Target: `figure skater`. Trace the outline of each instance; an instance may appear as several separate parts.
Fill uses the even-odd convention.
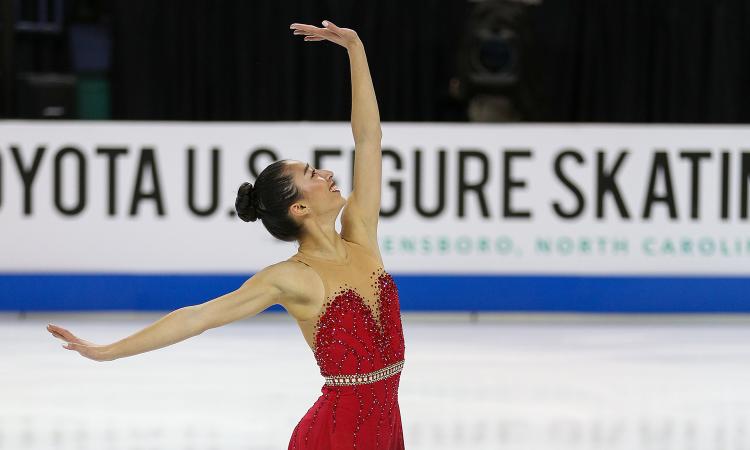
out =
[[[363,44],[354,30],[338,27],[329,21],[322,21],[323,28],[295,23],[289,27],[306,41],[329,41],[346,48],[349,57],[352,87],[351,123],[355,147],[354,186],[348,199],[343,197],[334,181],[332,172],[299,161],[285,160],[272,163],[261,172],[253,185],[245,181],[239,188],[235,206],[239,217],[246,222],[260,220],[272,236],[285,241],[298,241],[298,252],[290,258],[259,271],[236,290],[201,304],[180,308],[130,336],[109,345],[99,345],[80,339],[64,328],[50,324],[47,330],[67,343],[63,346],[95,361],[109,361],[138,354],[171,345],[215,327],[256,315],[274,304],[280,304],[296,320],[325,380],[320,396],[295,427],[289,443],[288,449],[324,449],[395,450],[404,448],[398,391],[405,350],[397,289],[391,276],[384,270],[377,240],[377,230],[381,192],[381,131],[378,107]],[[334,221],[343,209],[341,233],[337,232]]]

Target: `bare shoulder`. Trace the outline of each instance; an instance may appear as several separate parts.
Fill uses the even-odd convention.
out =
[[[318,274],[311,268],[299,262],[291,260],[286,260],[267,267],[256,275],[265,278],[266,282],[280,290],[280,298],[279,302],[296,320],[304,320],[310,315],[310,311],[316,311],[324,300],[325,290],[323,283]]]

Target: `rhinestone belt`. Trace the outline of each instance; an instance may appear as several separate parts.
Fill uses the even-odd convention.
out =
[[[404,360],[398,362],[387,366],[381,369],[369,373],[353,375],[345,375],[325,376],[325,384],[333,386],[348,386],[373,383],[388,378],[402,371]]]

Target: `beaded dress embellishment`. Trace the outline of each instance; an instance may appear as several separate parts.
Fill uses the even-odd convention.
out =
[[[401,361],[374,372],[358,375],[345,375],[327,376],[325,377],[327,385],[338,386],[348,386],[362,384],[367,384],[379,381],[400,372],[403,367],[404,362],[402,359]]]

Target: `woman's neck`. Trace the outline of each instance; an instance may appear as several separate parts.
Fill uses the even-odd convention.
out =
[[[333,260],[345,259],[347,252],[341,237],[335,228],[335,223],[328,226],[323,226],[315,224],[306,228],[299,241],[299,251],[308,255]]]

